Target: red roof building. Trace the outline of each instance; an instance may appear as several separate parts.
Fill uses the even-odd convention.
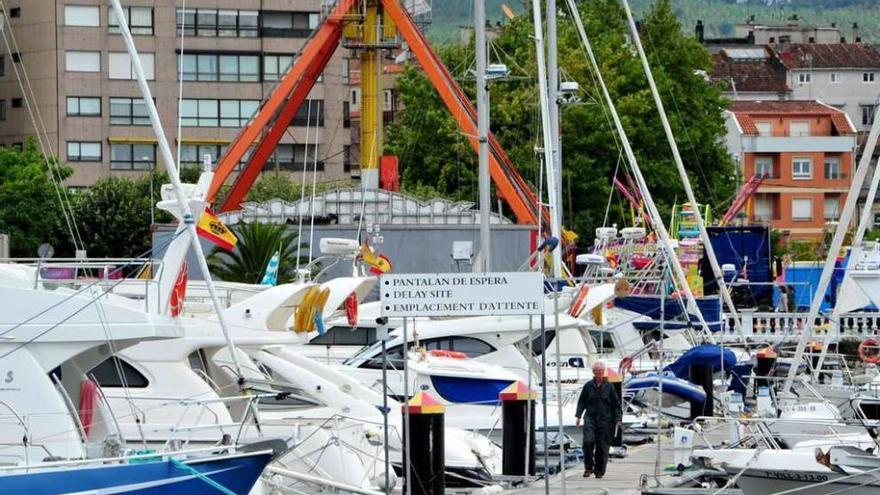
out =
[[[821,102],[812,100],[788,100],[784,101],[734,101],[728,111],[728,147],[739,165],[743,183],[754,176],[763,176],[764,180],[752,199],[748,215],[751,222],[770,224],[773,229],[787,232],[791,238],[819,238],[830,222],[837,221],[851,181],[856,145],[856,128],[844,112]]]

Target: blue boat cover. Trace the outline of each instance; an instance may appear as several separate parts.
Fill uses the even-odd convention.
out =
[[[692,348],[671,364],[667,366],[664,370],[673,372],[676,377],[687,380],[689,377],[689,369],[692,364],[712,365],[713,373],[720,371],[722,367],[722,363],[725,370],[730,371],[736,363],[736,358],[734,353],[729,349],[724,349],[722,355],[722,349],[718,345],[708,344],[703,344]]]
[[[685,301],[674,298],[666,298],[661,312],[661,297],[654,295],[641,295],[619,298],[615,299],[615,306],[621,309],[632,311],[649,317],[658,321],[662,315],[665,321],[669,322],[680,318],[684,312]],[[717,296],[696,298],[697,304],[705,320],[712,331],[716,331],[720,328],[721,316],[721,300]],[[653,329],[657,326],[652,322],[636,322],[636,328],[640,330]],[[689,315],[690,321],[696,323],[700,320],[694,315]]]
[[[743,226],[707,227],[707,231],[719,265],[730,264],[734,265],[737,275],[746,274],[749,281],[765,284],[773,281],[770,234],[767,226],[759,225]],[[700,269],[703,279],[704,294],[714,294],[719,291],[707,257],[704,252],[701,262]],[[749,287],[754,301],[769,300],[772,295],[772,285],[754,285]]]
[[[499,403],[499,393],[514,381],[509,380],[451,377],[435,375],[431,377],[431,381],[437,393],[445,400],[451,403],[468,404],[479,404],[494,405]]]

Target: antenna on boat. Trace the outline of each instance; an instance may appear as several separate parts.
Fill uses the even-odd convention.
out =
[[[234,343],[230,337],[223,313],[224,309],[217,295],[206,259],[196,231],[196,221],[180,180],[175,160],[162,127],[158,112],[145,76],[143,68],[123,10],[119,0],[108,0],[117,18],[119,29],[129,54],[133,71],[145,103],[153,130],[157,138],[158,145],[182,213],[182,221],[189,233],[199,266],[203,274],[218,321],[230,352],[234,367],[241,385],[244,378]]]

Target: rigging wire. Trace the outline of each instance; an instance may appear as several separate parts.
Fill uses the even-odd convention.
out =
[[[297,246],[296,263],[296,270],[299,271],[301,252],[302,242],[303,210],[302,212],[305,194],[305,187],[307,170],[308,154],[306,151],[303,158],[300,201],[297,208],[298,212]],[[311,125],[311,119],[312,101],[308,99],[307,108],[307,120],[305,146],[307,152]],[[309,248],[311,254],[311,245]]]

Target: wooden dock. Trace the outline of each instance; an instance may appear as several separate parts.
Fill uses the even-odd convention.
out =
[[[567,493],[580,495],[621,494],[635,494],[641,492],[641,479],[647,475],[649,488],[655,486],[654,479],[658,449],[656,442],[630,447],[626,458],[610,458],[604,478],[597,480],[594,476],[583,478],[583,464],[567,467],[564,474]],[[672,436],[664,436],[660,443],[660,455],[659,472],[661,476],[671,474],[665,468],[672,468],[674,457]],[[546,493],[545,480],[537,480],[529,487],[512,489],[506,492],[527,495],[536,495]],[[549,494],[562,494],[562,480],[559,474],[550,477]],[[716,444],[726,437],[726,428],[706,433],[710,441]],[[698,435],[694,437],[695,448],[706,447],[706,442]]]

